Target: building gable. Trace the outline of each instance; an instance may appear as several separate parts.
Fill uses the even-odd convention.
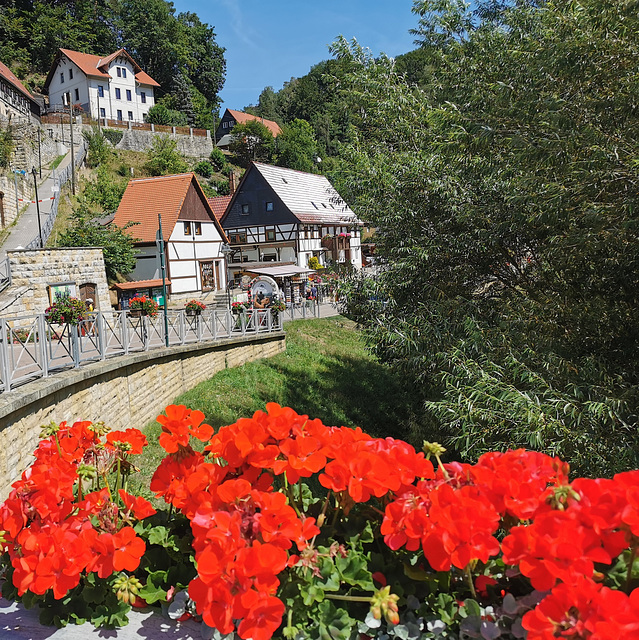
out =
[[[280,224],[295,224],[299,221],[286,206],[281,199],[255,167],[251,165],[244,175],[226,213],[221,220],[224,229]]]
[[[216,220],[206,199],[200,191],[196,189],[194,181],[192,182],[187,192],[177,220],[201,221],[208,222],[215,222]]]

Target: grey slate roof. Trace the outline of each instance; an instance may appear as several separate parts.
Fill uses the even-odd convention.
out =
[[[290,169],[259,163],[253,163],[255,167],[291,212],[303,223],[340,225],[345,224],[356,225],[362,223],[341,197],[325,176],[306,173]]]

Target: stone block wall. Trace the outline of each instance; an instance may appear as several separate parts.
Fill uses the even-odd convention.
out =
[[[187,157],[196,158],[208,159],[213,148],[212,137],[196,136],[192,136],[180,134],[171,134],[140,130],[134,130],[122,129],[124,134],[121,141],[115,147],[119,149],[137,151],[148,151],[152,146],[154,138],[158,136],[168,136],[176,141],[178,151]]]
[[[42,313],[50,304],[48,286],[58,284],[72,282],[76,284],[76,294],[79,298],[79,286],[85,283],[96,283],[95,309],[103,312],[112,310],[104,265],[102,248],[54,248],[50,249],[20,250],[7,252],[12,278],[12,285],[0,294],[0,317],[7,318]]]
[[[151,421],[178,396],[225,368],[239,366],[247,362],[275,355],[285,350],[285,337],[282,332],[265,336],[236,338],[215,343],[181,346],[113,358],[32,382],[19,389],[0,395],[0,501],[7,497],[11,485],[32,461],[32,453],[38,444],[40,427],[51,422],[86,420],[103,421],[114,430],[133,427],[142,428]]]

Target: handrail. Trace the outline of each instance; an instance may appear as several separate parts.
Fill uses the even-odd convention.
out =
[[[0,320],[0,392],[8,392],[17,386],[39,378],[47,377],[62,369],[77,368],[87,363],[127,354],[166,347],[167,341],[163,313],[155,317],[139,316],[130,311],[92,312],[77,324],[52,325],[47,322],[44,314],[32,315]],[[215,342],[230,338],[282,331],[282,314],[274,314],[269,310],[252,309],[238,315],[228,311],[205,310],[201,315],[190,316],[183,310],[168,310],[168,346]]]

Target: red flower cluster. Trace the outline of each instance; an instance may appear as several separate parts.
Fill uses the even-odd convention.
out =
[[[126,462],[126,452],[140,453],[146,442],[145,436],[136,429],[110,433],[105,444],[101,443],[98,433],[92,429],[90,422],[77,422],[70,427],[64,422],[47,438],[41,441],[35,453],[35,462],[14,485],[10,496],[0,507],[0,528],[3,532],[3,545],[8,552],[14,569],[13,582],[21,596],[28,590],[40,596],[51,589],[56,599],[60,599],[79,583],[82,572],[95,572],[103,579],[116,571],[136,569],[145,550],[145,543],[133,531],[131,517],[142,518],[155,512],[148,501],[120,490],[122,507],[112,500],[107,488],[83,494],[83,469],[95,464],[112,465],[119,455]]]

